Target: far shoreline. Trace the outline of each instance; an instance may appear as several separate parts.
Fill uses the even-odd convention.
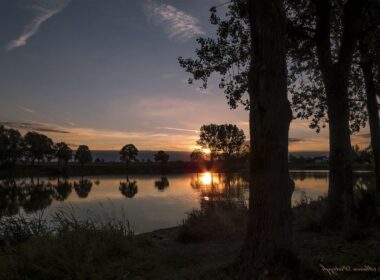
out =
[[[249,173],[249,166],[244,162],[239,161],[219,162],[215,162],[211,165],[209,162],[199,163],[187,161],[173,161],[166,164],[154,163],[134,163],[127,165],[115,162],[93,163],[85,165],[81,165],[76,163],[70,163],[66,166],[62,165],[60,166],[56,163],[41,163],[40,165],[20,164],[12,166],[4,166],[0,167],[0,177],[38,177],[42,176],[61,177],[103,175],[160,175],[181,174],[209,172],[216,173]],[[329,169],[328,164],[323,163],[321,164],[307,164],[303,165],[297,164],[289,164],[290,173],[328,173]],[[368,165],[354,165],[354,173],[373,173],[372,167]]]

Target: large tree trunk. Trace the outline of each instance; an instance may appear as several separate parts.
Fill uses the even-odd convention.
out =
[[[371,137],[371,144],[373,152],[374,160],[374,164],[376,179],[376,187],[380,192],[380,124],[376,88],[374,80],[373,67],[373,63],[369,55],[368,46],[366,46],[365,42],[361,42],[360,46],[361,62],[361,67],[363,72],[365,84],[366,93],[367,101],[367,108],[369,120],[370,133]]]
[[[252,44],[251,65],[249,77],[249,91],[251,103],[250,120],[250,138],[252,150],[250,162],[250,190],[248,226],[246,240],[242,253],[243,258],[249,266],[253,279],[269,278],[278,273],[286,279],[286,274],[290,277],[293,270],[294,261],[292,250],[292,223],[291,198],[294,188],[294,184],[289,175],[288,164],[288,144],[289,126],[292,119],[292,114],[287,96],[287,80],[285,42],[286,23],[283,4],[282,0],[269,1],[265,0],[249,0],[249,6]],[[268,271],[265,277],[263,271]]]

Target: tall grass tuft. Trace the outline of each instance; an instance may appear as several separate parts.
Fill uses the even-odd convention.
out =
[[[71,210],[63,209],[55,213],[50,219],[46,219],[43,215],[32,218],[27,218],[20,216],[13,218],[0,218],[0,240],[2,240],[0,247],[0,279],[128,279],[128,275],[138,271],[137,263],[144,259],[144,250],[150,245],[136,239],[127,219],[101,221],[94,216],[79,220]]]

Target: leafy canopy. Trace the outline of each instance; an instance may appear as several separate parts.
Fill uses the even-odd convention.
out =
[[[80,145],[82,146],[79,146],[75,154],[75,160],[77,160],[80,164],[84,164],[92,162],[92,155],[90,150],[88,146],[84,145]]]
[[[160,163],[165,164],[167,163],[169,159],[169,155],[163,151],[158,151],[154,156],[154,160],[157,162],[162,162]]]
[[[189,83],[192,84],[194,80],[201,81],[201,88],[206,89],[213,74],[219,76],[219,88],[224,90],[230,108],[235,109],[241,103],[248,111],[250,102],[248,94],[248,76],[250,57],[250,39],[247,0],[232,0],[227,3],[227,10],[223,18],[219,15],[216,6],[210,9],[210,23],[216,27],[216,38],[207,38],[201,37],[197,39],[198,46],[195,51],[196,58],[187,58],[179,57],[179,64],[190,74]],[[288,65],[288,80],[289,92],[293,110],[297,118],[310,120],[310,127],[318,132],[328,123],[326,94],[324,84],[318,63],[315,39],[316,18],[314,2],[309,0],[286,0],[285,4],[288,21],[287,25]],[[367,115],[365,104],[365,90],[361,70],[358,63],[357,54],[351,69],[349,82],[350,122],[351,131],[356,132],[366,125]],[[330,25],[331,25],[331,50],[334,63],[337,59],[342,35],[343,7],[340,1],[331,1],[332,9]]]
[[[210,153],[211,159],[218,155],[222,155],[228,158],[237,153],[240,152],[245,140],[244,130],[240,129],[235,125],[229,124],[215,125],[217,124],[211,124],[207,125],[203,125],[200,130],[200,137],[197,143],[200,146],[205,149],[209,149]]]
[[[132,144],[127,144],[119,151],[121,161],[124,161],[125,163],[129,163],[137,160],[138,153],[138,149]]]

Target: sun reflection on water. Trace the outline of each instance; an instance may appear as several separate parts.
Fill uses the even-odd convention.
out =
[[[208,172],[206,172],[201,175],[200,180],[203,186],[204,185],[211,185],[213,181],[213,177],[212,173]]]

